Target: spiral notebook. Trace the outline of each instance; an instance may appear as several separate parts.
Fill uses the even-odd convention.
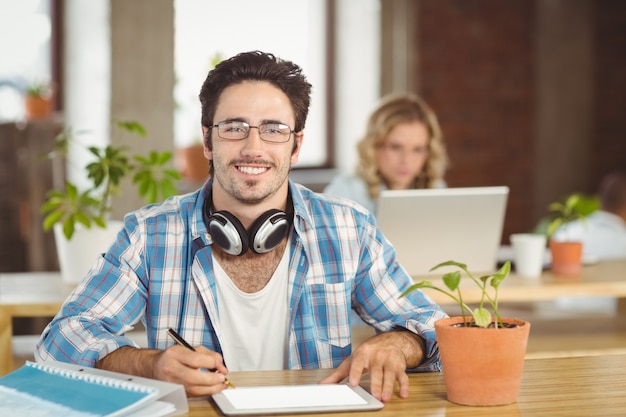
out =
[[[179,414],[188,410],[184,389],[181,385],[86,367],[57,362],[34,363],[27,361],[22,367],[0,378],[0,416],[11,415],[44,417],[51,416],[78,417],[164,416]]]

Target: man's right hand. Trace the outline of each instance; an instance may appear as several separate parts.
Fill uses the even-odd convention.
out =
[[[178,345],[174,345],[165,350],[147,349],[138,349],[127,346],[120,348],[101,359],[96,364],[97,368],[161,380],[184,385],[188,397],[211,395],[220,392],[227,387],[225,381],[228,370],[224,365],[221,355],[202,346],[195,347],[195,352]]]

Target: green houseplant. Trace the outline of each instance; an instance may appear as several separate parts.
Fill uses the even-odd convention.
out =
[[[547,235],[550,239],[562,225],[566,236],[567,228],[568,224],[574,221],[579,220],[584,222],[586,217],[590,214],[599,209],[600,204],[597,197],[587,197],[579,193],[575,193],[568,196],[562,201],[557,201],[549,204],[548,209],[550,213],[550,220],[547,229]]]
[[[456,269],[445,273],[442,278],[443,285],[439,285],[427,280],[420,281],[411,286],[403,292],[402,296],[418,289],[429,288],[447,295],[460,307],[461,315],[439,320],[434,324],[441,357],[448,400],[457,404],[473,406],[490,406],[510,404],[516,402],[520,385],[530,326],[529,322],[522,320],[502,317],[499,311],[498,296],[501,283],[508,277],[511,268],[509,260],[495,273],[478,277],[474,276],[465,264],[451,260],[434,266],[431,271],[444,267],[452,267]],[[464,301],[462,288],[463,274],[480,289],[481,296],[477,307],[473,309]]]
[[[112,208],[112,197],[118,194],[123,178],[130,177],[137,188],[138,195],[143,198],[147,205],[176,194],[176,183],[181,177],[177,171],[167,167],[173,153],[167,151],[163,152],[150,151],[144,155],[137,154],[131,155],[127,147],[108,145],[103,147],[92,146],[87,149],[95,158],[84,167],[92,186],[83,191],[79,191],[77,185],[67,181],[64,190],[54,189],[48,192],[47,199],[41,207],[41,212],[46,215],[43,221],[43,227],[47,232],[56,224],[61,224],[66,238],[71,239],[75,232],[78,224],[90,229],[94,224],[105,228],[107,217]],[[50,157],[66,156],[74,135],[71,129],[66,129],[59,134],[55,140],[54,151],[49,154]],[[118,121],[116,127],[145,138],[146,132],[142,125],[133,121]]]
[[[92,146],[87,148],[93,158],[84,167],[90,185],[81,191],[76,184],[67,181],[64,188],[50,190],[40,210],[43,215],[43,230],[54,230],[55,239],[61,272],[64,282],[77,283],[93,264],[98,255],[108,247],[121,227],[121,222],[109,220],[113,202],[112,197],[119,195],[120,185],[125,178],[129,178],[136,187],[138,195],[148,204],[157,202],[177,193],[176,183],[181,177],[177,171],[168,166],[172,156],[171,152],[148,151],[143,154],[132,154],[127,146],[106,145],[101,147]],[[51,158],[67,155],[70,143],[74,142],[75,134],[71,129],[64,129],[55,140],[54,150],[47,156]],[[130,135],[136,137],[146,137],[146,132],[142,125],[133,121],[119,121],[114,124]]]
[[[568,196],[562,201],[558,201],[551,203],[548,207],[551,216],[546,233],[548,239],[551,256],[551,270],[557,274],[574,275],[579,273],[582,265],[582,242],[574,241],[568,234],[569,227],[572,222],[579,221],[585,223],[586,216],[599,208],[599,202],[594,198],[588,198],[579,193],[575,193]],[[560,237],[555,240],[555,235],[559,231]]]

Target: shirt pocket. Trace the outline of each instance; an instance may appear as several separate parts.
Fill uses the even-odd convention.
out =
[[[351,330],[349,322],[350,308],[350,286],[343,283],[337,283],[333,284],[313,284],[311,288],[312,302],[315,319],[317,323],[319,337],[321,342],[342,348],[347,347],[351,342]]]

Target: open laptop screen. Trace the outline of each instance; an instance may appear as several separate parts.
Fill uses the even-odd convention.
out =
[[[376,216],[381,230],[396,249],[399,262],[411,276],[428,275],[430,268],[442,262],[452,260],[467,264],[470,271],[478,273],[490,273],[496,271],[498,250],[501,240],[509,188],[505,186],[492,186],[488,187],[471,187],[404,190],[386,190],[382,192],[378,202]],[[430,274],[441,274],[453,268],[442,268]]]

